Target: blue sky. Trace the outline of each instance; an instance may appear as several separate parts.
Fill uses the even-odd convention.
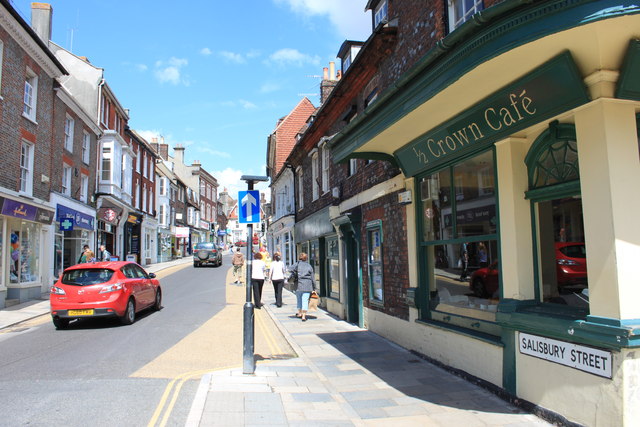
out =
[[[231,192],[247,188],[239,179],[242,174],[265,175],[267,136],[273,131],[277,119],[285,115],[306,95],[317,106],[321,69],[334,60],[339,68],[336,53],[344,40],[366,40],[371,32],[370,12],[364,12],[367,0],[247,0],[243,1],[191,0],[184,2],[161,0],[52,0],[53,14],[53,41],[79,56],[86,56],[94,66],[104,68],[108,83],[124,107],[130,109],[130,126],[147,138],[161,135],[170,146],[181,144],[186,147],[185,156],[188,163],[198,159],[218,180],[221,188],[228,187]],[[30,0],[12,0],[15,8],[30,22]]]

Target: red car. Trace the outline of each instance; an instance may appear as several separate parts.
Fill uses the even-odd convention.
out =
[[[557,282],[559,287],[574,285],[587,285],[586,249],[583,242],[555,242],[556,258],[556,262]]]
[[[71,320],[85,318],[108,317],[118,317],[123,324],[132,324],[135,320],[136,313],[152,306],[154,310],[160,310],[162,301],[162,293],[160,285],[154,273],[148,273],[136,263],[118,261],[110,262],[82,263],[65,269],[58,281],[50,288],[50,298],[51,312],[53,323],[57,329],[65,329]]]
[[[587,285],[586,253],[585,244],[581,242],[555,242],[557,283],[559,288],[575,285]],[[497,261],[495,261],[490,266],[476,270],[471,276],[470,285],[470,290],[478,297],[489,297],[498,296],[497,293],[499,286],[499,271]]]

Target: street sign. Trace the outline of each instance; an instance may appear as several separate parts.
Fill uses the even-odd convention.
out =
[[[248,191],[239,191],[238,198],[240,205],[238,210],[239,212],[239,223],[260,223],[260,198],[258,190],[250,190]]]

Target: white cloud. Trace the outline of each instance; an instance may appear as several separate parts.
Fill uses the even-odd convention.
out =
[[[320,59],[317,55],[313,56],[302,53],[296,49],[287,48],[283,48],[271,54],[266,62],[282,66],[291,65],[302,66],[306,64],[319,65]]]
[[[157,80],[161,83],[169,83],[174,85],[183,84],[187,86],[189,85],[188,80],[181,75],[181,70],[188,65],[188,60],[179,58],[172,57],[167,61],[157,61],[155,65],[155,75]]]
[[[136,69],[141,72],[145,72],[148,68],[148,66],[144,64],[136,64]]]
[[[208,154],[213,156],[225,158],[230,158],[231,156],[229,153],[220,151],[204,146],[200,144],[195,144],[194,147],[195,151]]]
[[[246,59],[244,58],[242,54],[226,51],[221,51],[220,54],[227,62],[230,62],[238,64],[242,64],[246,63]]]
[[[212,52],[209,48],[205,47],[201,49],[200,52],[201,55],[208,56],[212,54]]]
[[[288,5],[290,9],[306,18],[310,18],[318,16],[326,16],[343,39],[360,40],[366,40],[371,33],[371,20],[370,11],[364,12],[367,0],[273,0],[277,4],[283,4]]]
[[[210,172],[217,180],[219,185],[218,192],[222,192],[225,188],[231,197],[237,199],[238,195],[238,191],[247,191],[247,186],[246,182],[241,180],[242,175],[256,175],[251,171],[245,172],[231,168],[227,168],[221,171],[216,171]],[[270,190],[268,182],[260,182],[255,185],[254,189],[258,190],[262,193],[265,193],[266,200],[270,201]],[[260,175],[264,174],[265,167],[264,164]]]
[[[224,101],[219,104],[223,106],[232,108],[239,107],[240,107],[246,110],[251,110],[256,109],[259,107],[258,106],[250,101],[242,99],[237,99],[239,100],[234,100]]]

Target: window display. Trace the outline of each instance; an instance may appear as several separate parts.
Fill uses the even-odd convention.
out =
[[[339,299],[340,295],[340,278],[339,261],[338,238],[328,238],[326,241],[327,271],[327,280],[330,297]]]
[[[383,273],[382,250],[382,228],[380,220],[367,225],[368,257],[370,289],[370,299],[379,302],[383,302]]]
[[[39,224],[23,221],[22,222],[13,224],[10,228],[10,244],[9,267],[10,283],[14,284],[34,282],[39,280],[40,271],[39,264],[40,236],[39,237],[40,226]]]
[[[442,170],[424,177],[419,182],[422,217],[421,230],[423,255],[425,272],[424,277],[429,290],[431,316],[467,326],[465,322],[455,320],[468,318],[494,322],[498,303],[501,296],[499,274],[494,164],[493,151],[488,151]]]

